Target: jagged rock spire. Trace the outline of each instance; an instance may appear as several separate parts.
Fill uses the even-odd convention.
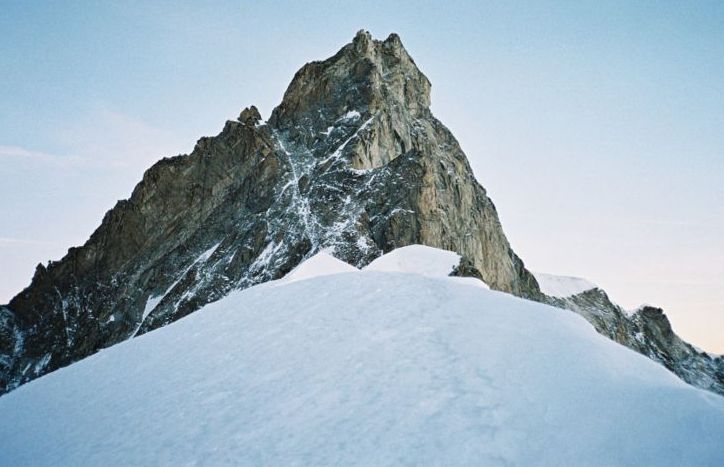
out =
[[[297,125],[324,130],[319,126],[351,110],[356,110],[366,116],[382,110],[390,111],[397,107],[403,108],[413,116],[420,116],[429,113],[430,97],[430,82],[418,68],[405,49],[398,35],[392,34],[384,41],[373,40],[369,32],[359,31],[351,43],[342,48],[337,54],[327,60],[308,63],[299,70],[286,91],[282,102],[272,113],[270,123],[283,129]]]
[[[260,122],[262,118],[256,106],[252,106],[245,108],[240,114],[238,120],[243,123],[249,125],[255,125]]]

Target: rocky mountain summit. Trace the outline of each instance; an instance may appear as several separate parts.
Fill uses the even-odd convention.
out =
[[[236,121],[228,121],[218,136],[201,138],[190,154],[163,159],[148,169],[130,197],[112,208],[84,246],[70,249],[62,260],[38,266],[31,285],[0,309],[0,388],[3,392],[114,344],[168,324],[233,291],[284,276],[300,262],[323,250],[359,268],[386,252],[405,245],[422,244],[457,252],[462,258],[456,274],[478,277],[494,289],[575,311],[590,321],[601,333],[667,366],[687,382],[724,395],[724,360],[698,351],[675,336],[663,312],[647,307],[629,316],[596,289],[564,298],[547,296],[507,242],[494,205],[476,179],[453,134],[430,113],[430,83],[414,62],[395,33],[382,42],[362,31],[330,59],[305,65],[296,73],[280,104],[265,123],[255,106],[244,109]]]

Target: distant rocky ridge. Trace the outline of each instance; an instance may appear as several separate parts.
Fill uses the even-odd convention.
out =
[[[676,335],[662,309],[648,305],[644,305],[633,311],[625,310],[611,301],[605,292],[590,282],[588,287],[580,287],[585,281],[575,278],[563,278],[580,282],[573,283],[573,290],[579,285],[579,290],[575,290],[573,294],[556,294],[549,292],[544,301],[550,305],[574,311],[591,323],[598,332],[662,364],[690,384],[719,393],[724,395],[724,358],[703,352],[684,341]]]
[[[3,392],[121,341],[168,324],[235,290],[281,277],[306,258],[326,249],[345,262],[361,267],[383,253],[405,245],[422,244],[454,251],[463,257],[456,273],[482,278],[491,288],[581,313],[599,332],[664,364],[687,382],[724,395],[724,362],[699,351],[677,338],[661,310],[646,308],[629,317],[597,289],[566,298],[547,297],[506,240],[492,201],[478,182],[455,138],[430,112],[430,84],[393,33],[384,41],[373,40],[369,33],[362,31],[329,60],[309,63],[296,73],[280,104],[265,123],[254,106],[244,109],[237,121],[228,121],[218,136],[201,138],[191,154],[162,159],[146,172],[128,200],[118,202],[84,246],[70,249],[62,260],[38,266],[31,285],[0,309],[0,388]]]

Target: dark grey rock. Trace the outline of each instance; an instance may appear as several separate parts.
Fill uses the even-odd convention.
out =
[[[262,118],[256,106],[247,107],[242,111],[238,119],[240,122],[249,125],[255,125],[259,123]]]

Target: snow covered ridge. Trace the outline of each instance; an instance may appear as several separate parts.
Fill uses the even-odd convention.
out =
[[[532,272],[539,285],[542,293],[553,297],[564,298],[582,293],[586,291],[598,288],[598,286],[582,278],[565,276],[561,276],[536,272]]]
[[[411,245],[396,249],[379,257],[366,266],[362,271],[394,272],[411,273],[434,277],[447,277],[453,272],[455,267],[459,264],[460,256],[456,253],[422,245]],[[340,273],[351,272],[359,272],[360,270],[349,264],[334,257],[332,250],[325,250],[313,256],[300,264],[282,279],[287,282]]]
[[[364,270],[368,271],[399,272],[413,273],[436,277],[442,277],[449,276],[460,261],[460,257],[457,253],[422,245],[411,245],[396,249],[373,260]]]
[[[336,258],[327,252],[320,252],[314,256],[299,265],[284,277],[284,282],[290,282],[328,275],[349,272],[359,272],[357,268]]]
[[[488,285],[478,279],[470,277],[450,277],[462,257],[456,253],[422,245],[411,245],[401,247],[379,257],[361,270],[365,272],[389,272],[417,274],[430,277],[447,278],[463,283],[467,283],[488,289]],[[341,273],[360,272],[357,268],[339,259],[335,258],[329,249],[316,254],[302,263],[284,277],[282,282],[290,282]]]
[[[724,398],[687,385],[658,364],[596,333],[588,322],[571,312],[468,285],[449,278],[418,274],[419,268],[401,272],[399,264],[410,264],[403,253],[394,272],[375,268],[358,273],[343,267],[327,254],[306,261],[292,277],[233,293],[168,326],[120,344],[35,380],[0,398],[0,465],[401,465],[721,465],[724,453]],[[420,264],[427,272],[438,268]]]

